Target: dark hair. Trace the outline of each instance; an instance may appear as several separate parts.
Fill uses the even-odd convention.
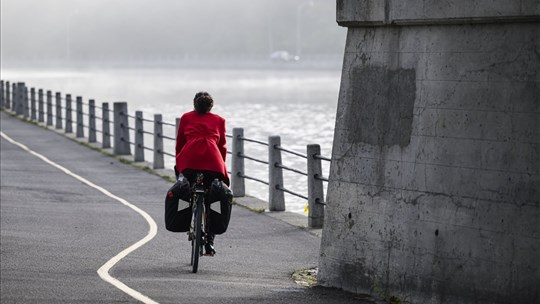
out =
[[[209,113],[213,106],[213,99],[211,95],[209,93],[205,92],[199,92],[195,95],[194,100],[194,107],[196,112],[202,114]]]

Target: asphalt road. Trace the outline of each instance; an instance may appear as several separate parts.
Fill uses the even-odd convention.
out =
[[[292,280],[291,275],[295,270],[317,266],[320,240],[317,236],[266,215],[252,212],[237,206],[233,208],[231,223],[226,234],[216,237],[216,257],[201,257],[198,274],[191,273],[190,260],[190,246],[185,233],[169,233],[164,226],[164,196],[171,183],[83,146],[53,131],[21,121],[1,112],[1,131],[14,140],[118,196],[148,213],[158,225],[157,235],[149,242],[118,262],[110,271],[111,275],[144,295],[159,303],[365,303],[357,297],[334,289],[301,287]],[[76,179],[2,138],[0,142],[0,201],[0,262],[1,303],[129,303],[138,301],[100,278],[96,270],[118,253],[147,235],[150,227],[143,217],[131,209]]]

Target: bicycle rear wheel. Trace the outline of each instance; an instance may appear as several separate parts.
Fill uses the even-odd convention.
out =
[[[193,238],[191,241],[192,250],[191,253],[191,261],[190,265],[193,266],[194,262],[194,255],[195,241]]]
[[[191,260],[190,264],[192,267],[194,263],[195,249],[195,237],[196,231],[195,233],[196,221],[196,204],[195,202],[193,208],[192,212],[192,216],[193,216],[191,225],[190,229],[190,233],[189,238],[190,239],[192,248],[191,253]]]
[[[198,264],[201,251],[202,241],[202,225],[203,203],[203,199],[204,199],[202,195],[198,195],[196,201],[196,208],[194,222],[194,238],[192,241],[192,255],[191,259],[193,268],[191,272],[196,273],[198,269]]]

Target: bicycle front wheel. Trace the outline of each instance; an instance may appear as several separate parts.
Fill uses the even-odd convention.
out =
[[[196,273],[198,269],[198,264],[201,251],[202,241],[202,226],[203,202],[203,196],[199,195],[196,200],[196,209],[194,216],[195,216],[194,221],[194,238],[192,241],[192,266],[193,268],[191,272]]]

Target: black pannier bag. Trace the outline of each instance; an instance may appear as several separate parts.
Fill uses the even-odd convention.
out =
[[[215,179],[212,183],[207,193],[206,202],[210,204],[208,216],[210,221],[210,231],[216,234],[221,234],[227,231],[231,215],[232,207],[232,200],[233,196],[232,192],[225,183],[219,180]],[[220,212],[213,210],[215,204],[219,204]]]
[[[189,182],[185,179],[177,182],[167,191],[167,194],[165,200],[165,220],[166,230],[174,232],[188,232],[190,226],[192,214],[192,210],[189,204],[190,198],[190,187]],[[187,207],[179,210],[179,203]],[[181,199],[184,202],[180,202]]]

